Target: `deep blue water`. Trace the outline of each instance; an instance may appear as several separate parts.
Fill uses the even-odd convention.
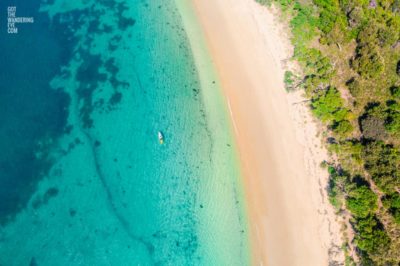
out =
[[[56,27],[50,28],[48,18],[45,14],[39,13],[39,1],[16,1],[2,0],[0,4],[0,70],[0,151],[0,213],[0,221],[4,223],[15,215],[20,209],[25,207],[30,197],[35,190],[37,182],[46,174],[52,163],[44,157],[42,161],[35,158],[35,153],[39,151],[45,153],[52,146],[51,142],[63,133],[66,125],[66,120],[68,113],[69,97],[64,91],[51,89],[48,81],[60,71],[60,66],[64,64],[69,53],[67,43],[62,34],[58,34]],[[6,19],[8,6],[17,6],[17,16],[33,16],[36,21],[32,24],[18,25],[19,34],[8,34]]]

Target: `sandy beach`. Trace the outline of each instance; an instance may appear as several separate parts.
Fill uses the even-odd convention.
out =
[[[252,0],[194,0],[194,8],[205,36],[207,46],[216,67],[232,120],[236,140],[239,150],[250,223],[250,228],[252,259],[254,265],[327,265],[331,262],[343,262],[343,255],[340,249],[340,227],[332,207],[327,200],[326,189],[328,177],[325,169],[320,168],[320,163],[327,158],[327,154],[321,144],[317,128],[302,97],[301,92],[287,93],[284,88],[283,75],[286,67],[285,63],[291,54],[289,39],[283,26],[278,20],[277,10],[262,7]]]

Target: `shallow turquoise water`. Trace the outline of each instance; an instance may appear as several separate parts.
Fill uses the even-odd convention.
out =
[[[7,217],[0,230],[0,265],[245,265],[249,263],[246,223],[243,210],[238,168],[226,114],[205,109],[197,72],[179,13],[173,1],[154,0],[150,1],[77,1],[57,0],[52,3],[42,3],[38,16],[49,17],[51,23],[44,24],[36,31],[48,31],[50,43],[59,47],[57,66],[48,63],[44,52],[44,68],[52,67],[53,74],[42,77],[52,92],[63,94],[59,98],[69,98],[64,104],[67,109],[58,111],[61,117],[69,116],[60,130],[51,130],[51,139],[44,125],[32,145],[24,147],[28,151],[33,150],[34,160],[46,165],[38,170],[35,178],[20,182],[24,197],[16,204],[8,204],[3,216]],[[209,127],[210,116],[220,121],[220,128]],[[159,145],[157,131],[163,131],[166,144]],[[218,98],[218,80],[210,80],[208,86],[214,87]],[[49,126],[55,123],[50,119],[44,119]],[[16,173],[13,178],[23,178],[22,174]],[[17,70],[7,77],[17,75]],[[35,173],[31,168],[26,173]]]

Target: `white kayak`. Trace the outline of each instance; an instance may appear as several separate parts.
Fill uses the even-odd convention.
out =
[[[164,137],[161,131],[159,131],[158,134],[159,143],[162,144],[164,143]]]

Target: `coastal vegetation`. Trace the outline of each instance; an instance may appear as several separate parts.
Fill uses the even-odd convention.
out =
[[[286,89],[291,90],[302,88],[309,99],[312,112],[320,121],[323,126],[327,146],[332,156],[330,162],[326,163],[330,176],[328,191],[331,202],[342,216],[351,230],[344,230],[346,262],[349,265],[400,265],[400,39],[400,0],[257,0],[264,5],[276,4],[289,22],[294,48],[293,59],[297,61],[301,70],[296,73],[287,70],[284,78]]]

